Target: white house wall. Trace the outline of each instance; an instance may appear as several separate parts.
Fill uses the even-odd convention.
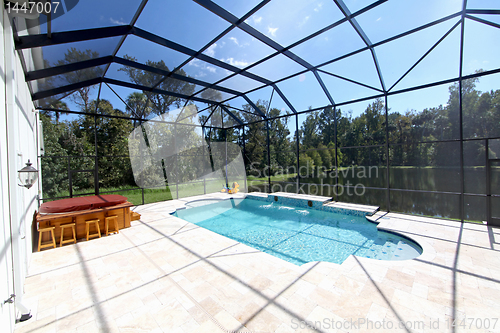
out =
[[[0,303],[7,299],[12,288],[9,284],[13,283],[13,291],[16,295],[17,301],[22,301],[24,281],[27,274],[32,247],[32,238],[35,230],[32,222],[34,214],[38,207],[37,195],[39,191],[37,183],[30,189],[18,186],[18,170],[22,168],[29,159],[39,171],[37,139],[38,115],[34,111],[34,107],[29,90],[24,78],[23,68],[17,52],[15,51],[11,21],[3,9],[1,40],[0,51],[2,55],[0,62],[0,109],[0,184],[1,198],[0,205],[1,213],[0,246],[2,258],[0,258]],[[13,331],[15,318],[13,305],[6,305],[1,308],[0,327],[9,327],[8,331]],[[32,62],[32,57],[26,57],[26,62]]]

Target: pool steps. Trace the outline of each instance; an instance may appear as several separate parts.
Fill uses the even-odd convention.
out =
[[[383,222],[381,221],[384,219],[389,219],[388,217],[384,217],[388,214],[388,212],[382,211],[378,211],[374,214],[366,217],[368,221],[375,223]]]

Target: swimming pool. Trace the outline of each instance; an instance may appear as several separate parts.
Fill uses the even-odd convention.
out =
[[[365,217],[347,215],[306,208],[302,208],[271,202],[265,202],[247,198],[226,200],[201,206],[190,207],[175,212],[175,216],[269,254],[297,265],[301,265],[313,261],[326,261],[340,264],[352,254],[358,256],[382,260],[402,260],[415,258],[421,254],[422,250],[419,245],[405,237],[391,233],[377,230],[376,224],[367,221]]]

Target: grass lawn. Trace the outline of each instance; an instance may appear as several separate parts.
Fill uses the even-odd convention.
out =
[[[151,203],[175,199],[178,192],[180,198],[191,196],[217,192],[221,190],[225,182],[219,179],[215,180],[211,180],[180,184],[176,185],[167,186],[164,188],[152,188],[144,189],[144,203],[143,200],[143,191],[141,188],[132,186],[127,186],[100,188],[99,191],[100,194],[118,194],[127,197],[128,201],[136,205],[146,204]],[[73,197],[77,196],[94,195],[95,193],[93,188],[91,189],[82,189],[73,191]],[[69,198],[69,191],[62,191],[56,194],[56,198]],[[235,179],[230,182],[230,186],[234,180],[239,183],[242,190],[244,186],[244,179],[238,180]],[[48,199],[43,202],[47,202],[58,199]],[[261,183],[261,181],[256,182]]]
[[[100,188],[100,194],[119,194],[127,197],[128,201],[136,205],[145,204],[175,199],[179,196],[180,198],[209,193],[219,192],[225,184],[225,180],[216,179],[197,182],[186,183],[163,188],[151,188],[142,190],[141,188],[132,186],[125,186],[104,188]],[[247,189],[250,191],[258,191],[267,190],[268,177],[260,177],[248,176],[246,182]],[[295,182],[296,174],[288,174],[284,175],[271,176],[271,182],[275,183],[284,182]],[[73,191],[73,196],[94,195],[93,189],[82,189]],[[466,218],[466,222],[478,223],[482,223],[480,215],[472,214],[471,218]],[[408,212],[403,209],[401,213],[414,214],[423,216],[436,217],[425,211]],[[229,186],[235,181],[240,184],[240,190],[244,192],[245,180],[229,179]],[[57,194],[59,198],[69,197],[69,191],[64,191]],[[444,219],[456,220],[456,217],[447,216],[443,216]],[[408,167],[400,167],[397,169],[403,169]],[[394,192],[394,196],[400,192]],[[429,197],[428,200],[436,200]],[[44,200],[45,203],[52,200]]]

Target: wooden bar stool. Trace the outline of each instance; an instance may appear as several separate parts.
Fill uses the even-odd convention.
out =
[[[75,223],[67,223],[69,224],[60,225],[61,238],[60,239],[60,246],[67,243],[76,243],[76,238]],[[70,239],[64,240],[64,232],[66,228],[71,228],[72,232],[72,238]]]
[[[55,240],[54,231],[55,227],[46,227],[44,228],[38,229],[39,233],[38,251],[39,251],[43,248],[52,247],[52,248],[56,248],[56,244]],[[42,243],[43,234],[44,232],[48,232],[52,240],[51,242],[43,244]]]
[[[106,236],[108,236],[110,232],[111,233],[116,232],[114,233],[119,233],[118,224],[117,219],[118,221],[118,216],[116,215],[111,215],[113,216],[109,216],[105,217],[105,222]],[[112,221],[113,222],[114,230],[109,231],[109,225]]]
[[[99,219],[94,219],[90,220],[86,220],[86,237],[87,241],[91,238],[97,237],[101,238],[101,235],[99,225]],[[90,224],[94,224],[97,231],[97,232],[93,234],[89,234],[90,226]]]

